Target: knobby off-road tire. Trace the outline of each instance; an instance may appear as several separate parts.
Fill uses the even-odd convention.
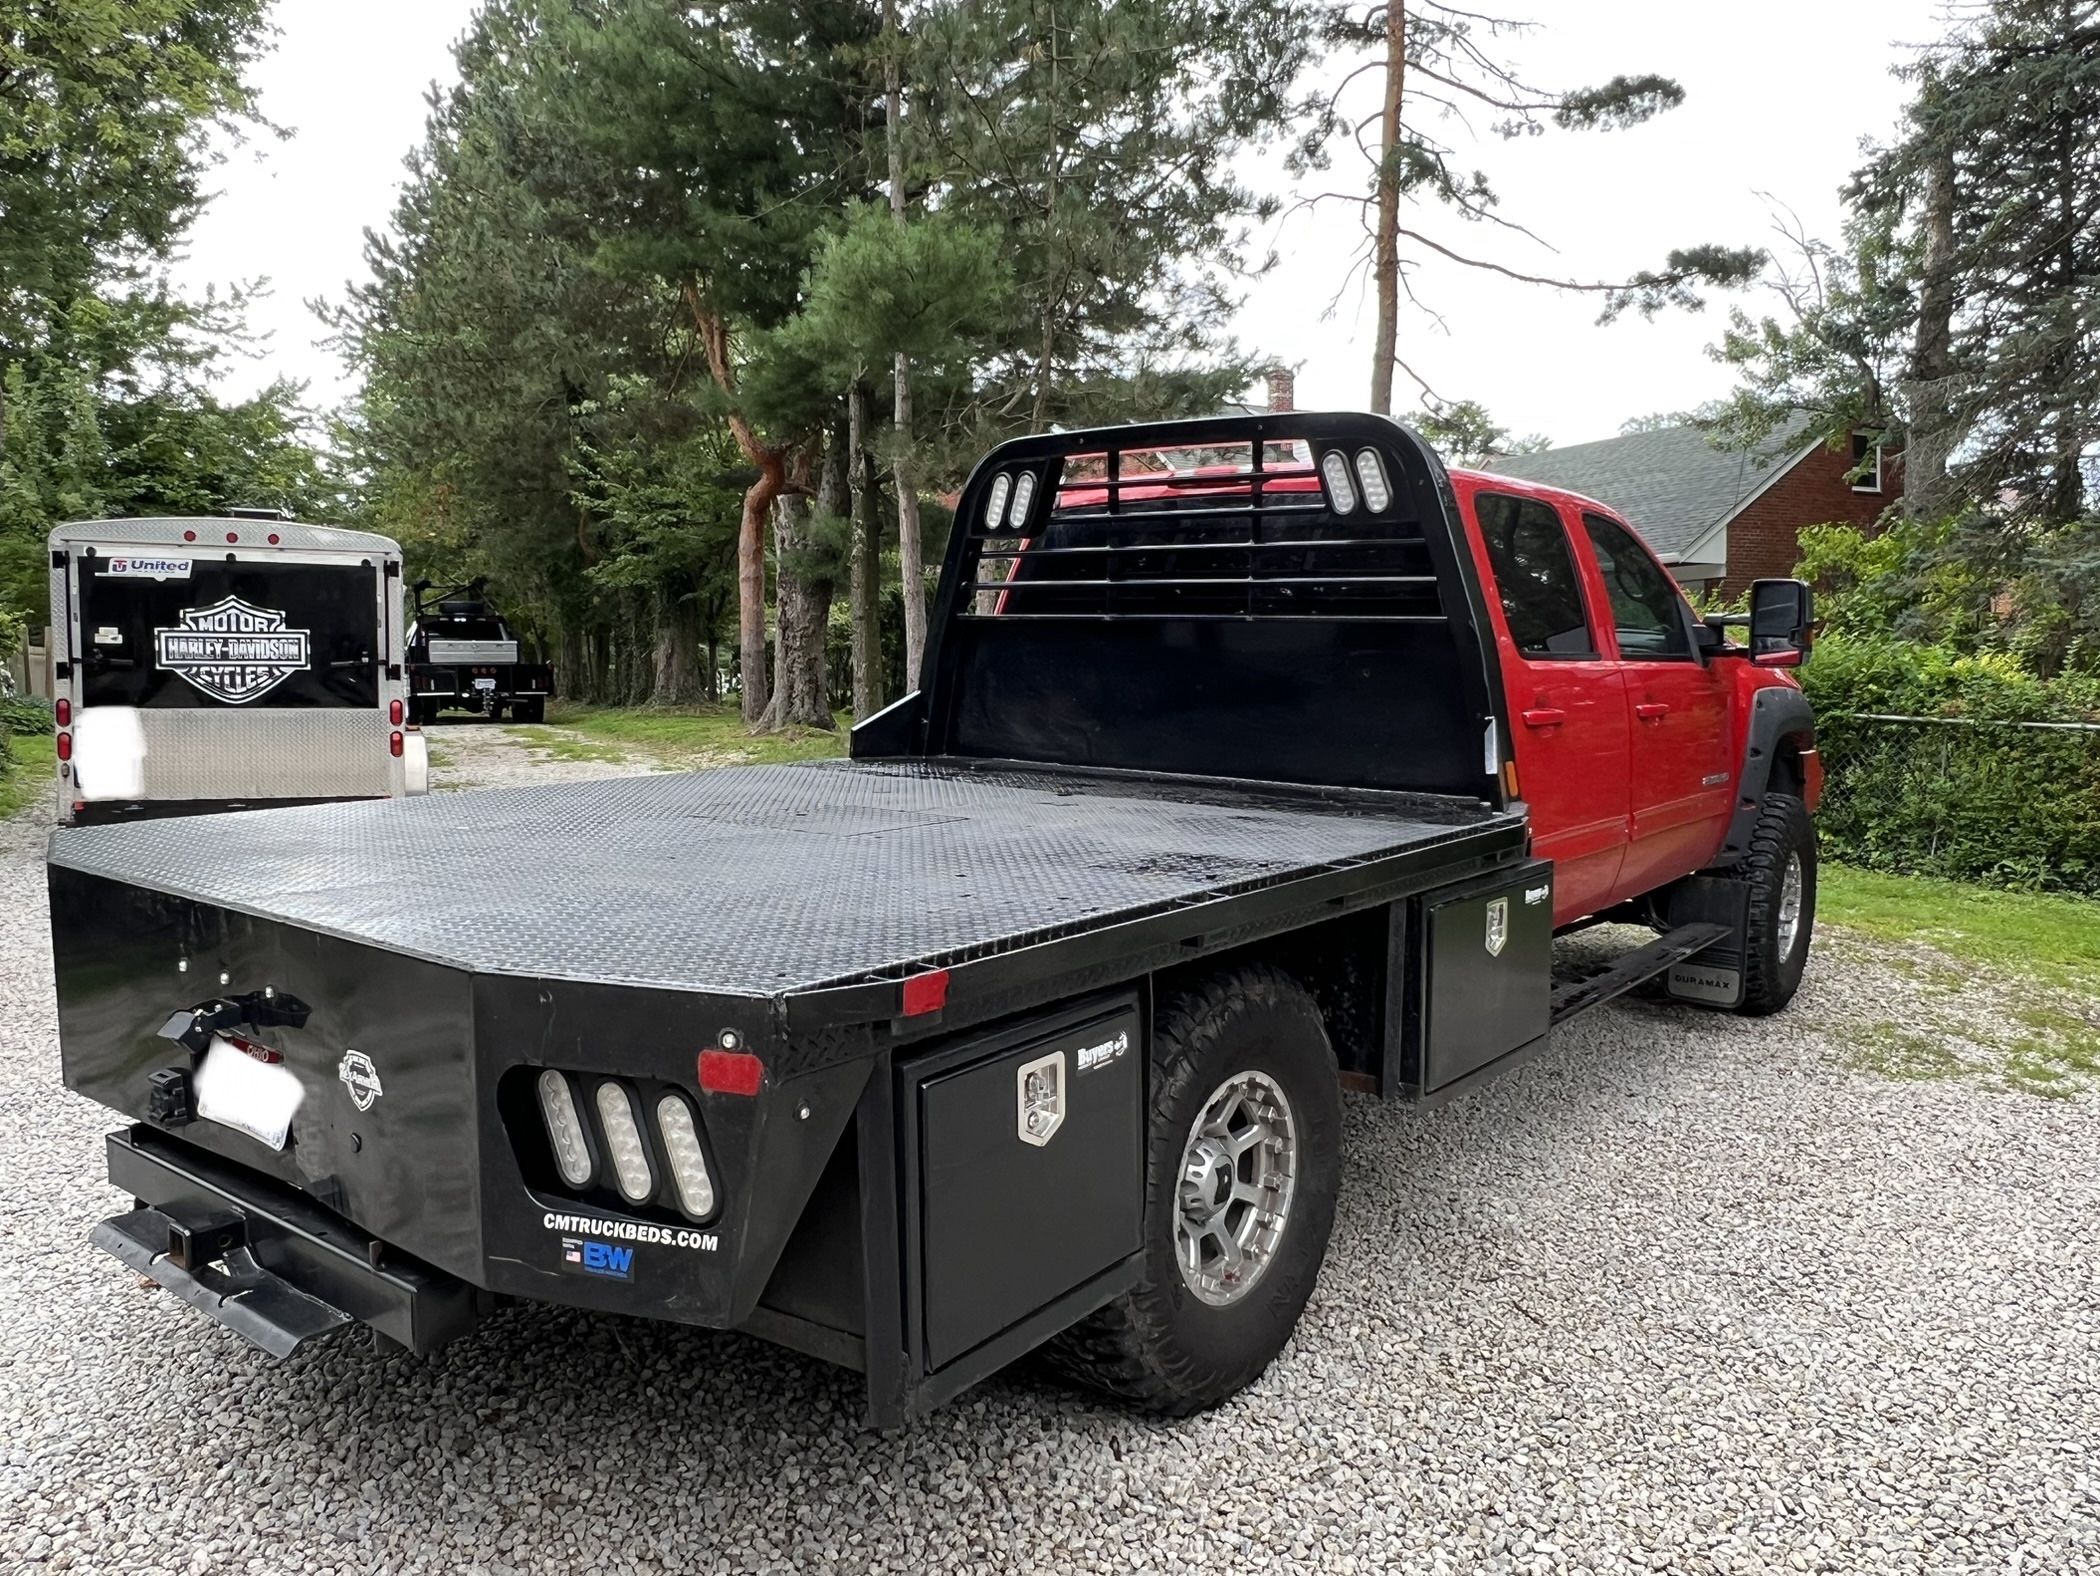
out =
[[[1816,898],[1817,848],[1813,822],[1801,798],[1790,794],[1767,792],[1752,832],[1748,854],[1729,873],[1750,887],[1742,999],[1736,1010],[1743,1015],[1760,1016],[1778,1012],[1791,1001],[1803,977],[1812,938]]]
[[[1310,996],[1291,977],[1264,965],[1215,976],[1166,999],[1157,1016],[1152,1054],[1145,1207],[1145,1278],[1139,1286],[1060,1336],[1046,1349],[1052,1364],[1067,1375],[1160,1415],[1183,1416],[1214,1407],[1256,1380],[1284,1348],[1314,1288],[1330,1237],[1340,1172],[1340,1096],[1336,1066],[1322,1020]],[[1209,1226],[1252,1234],[1260,1254],[1247,1253],[1234,1271],[1222,1256],[1223,1236],[1199,1236],[1196,1257],[1212,1273],[1200,1293],[1178,1261],[1192,1234],[1204,1231],[1203,1205],[1237,1182],[1251,1189],[1263,1179],[1262,1197],[1284,1200],[1280,1223],[1270,1226],[1252,1203],[1231,1206]],[[1277,1159],[1288,1150],[1288,1185],[1278,1189]],[[1287,1146],[1273,1137],[1287,1127]]]

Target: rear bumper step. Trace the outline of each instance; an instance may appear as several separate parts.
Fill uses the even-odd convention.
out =
[[[279,1359],[351,1322],[360,1322],[421,1355],[472,1329],[487,1298],[463,1281],[389,1249],[288,1189],[139,1126],[107,1136],[110,1181],[139,1201],[139,1207],[105,1221],[90,1234],[93,1243],[208,1317]]]

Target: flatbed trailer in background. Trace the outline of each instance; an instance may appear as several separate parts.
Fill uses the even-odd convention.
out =
[[[357,1321],[427,1351],[509,1296],[745,1330],[861,1371],[873,1423],[894,1426],[1043,1343],[1076,1375],[1164,1413],[1216,1404],[1256,1377],[1285,1343],[1323,1259],[1339,1178],[1340,1090],[1437,1102],[1536,1052],[1555,1018],[1698,959],[1705,1000],[1763,1010],[1783,875],[1716,864],[1725,828],[1665,886],[1611,899],[1662,932],[1599,976],[1553,985],[1556,872],[1516,791],[1499,618],[1441,465],[1408,431],[1379,418],[1290,416],[1030,438],[995,451],[964,488],[921,689],[855,731],[854,759],[279,812],[216,825],[208,842],[141,825],[66,832],[52,846],[52,906],[67,1084],[133,1118],[110,1142],[110,1175],[139,1205],[96,1229],[101,1245],[270,1351]],[[1780,968],[1797,973],[1808,942],[1797,894]]]

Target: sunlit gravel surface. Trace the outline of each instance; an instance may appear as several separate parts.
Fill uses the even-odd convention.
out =
[[[2091,1572],[2100,1564],[2100,1106],[1846,1072],[1839,1035],[1849,1021],[1903,1013],[1903,976],[1826,950],[1792,1012],[1760,1023],[1636,1003],[1591,1014],[1513,1080],[1427,1117],[1352,1098],[1344,1198],[1321,1288],[1294,1345],[1255,1390],[1214,1414],[1170,1427],[1126,1416],[1024,1365],[892,1439],[862,1431],[853,1377],[736,1336],[516,1308],[428,1362],[380,1355],[348,1337],[276,1366],[86,1246],[86,1231],[124,1202],[101,1179],[103,1112],[59,1088],[41,868],[44,827],[32,814],[0,828],[0,1570],[353,1571],[1065,1570]]]

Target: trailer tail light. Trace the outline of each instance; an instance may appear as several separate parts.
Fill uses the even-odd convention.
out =
[[[56,738],[56,756],[62,762],[67,762],[71,760],[73,752],[73,744],[72,735],[68,732],[59,732]]]
[[[696,1219],[705,1219],[713,1212],[715,1201],[714,1190],[692,1112],[684,1099],[675,1094],[664,1094],[657,1103],[657,1127],[682,1209]]]
[[[647,1152],[635,1114],[633,1098],[625,1086],[606,1080],[598,1085],[595,1097],[601,1129],[605,1137],[619,1190],[632,1203],[646,1202],[654,1191],[654,1179]]]
[[[1358,452],[1355,458],[1356,473],[1368,510],[1383,513],[1391,501],[1391,492],[1381,460],[1375,450],[1367,448]]]
[[[698,1059],[698,1082],[703,1090],[712,1093],[751,1096],[758,1095],[763,1083],[763,1065],[759,1057],[748,1053],[709,1048],[700,1052]]]
[[[66,698],[59,698],[55,703],[54,711],[56,724],[61,728],[70,726],[72,718],[72,702]]]
[[[1335,514],[1353,513],[1357,502],[1356,492],[1350,478],[1348,461],[1339,450],[1330,450],[1321,458],[1320,469],[1326,484],[1329,504]]]
[[[580,1188],[590,1180],[592,1169],[590,1153],[570,1083],[564,1075],[552,1068],[541,1072],[538,1081],[539,1101],[559,1172],[568,1186]]]
[[[401,731],[395,731],[390,734],[389,749],[392,756],[398,758],[404,754],[404,737]]]
[[[388,712],[390,724],[398,728],[403,722],[404,718],[404,709],[403,702],[397,698],[389,702]]]

